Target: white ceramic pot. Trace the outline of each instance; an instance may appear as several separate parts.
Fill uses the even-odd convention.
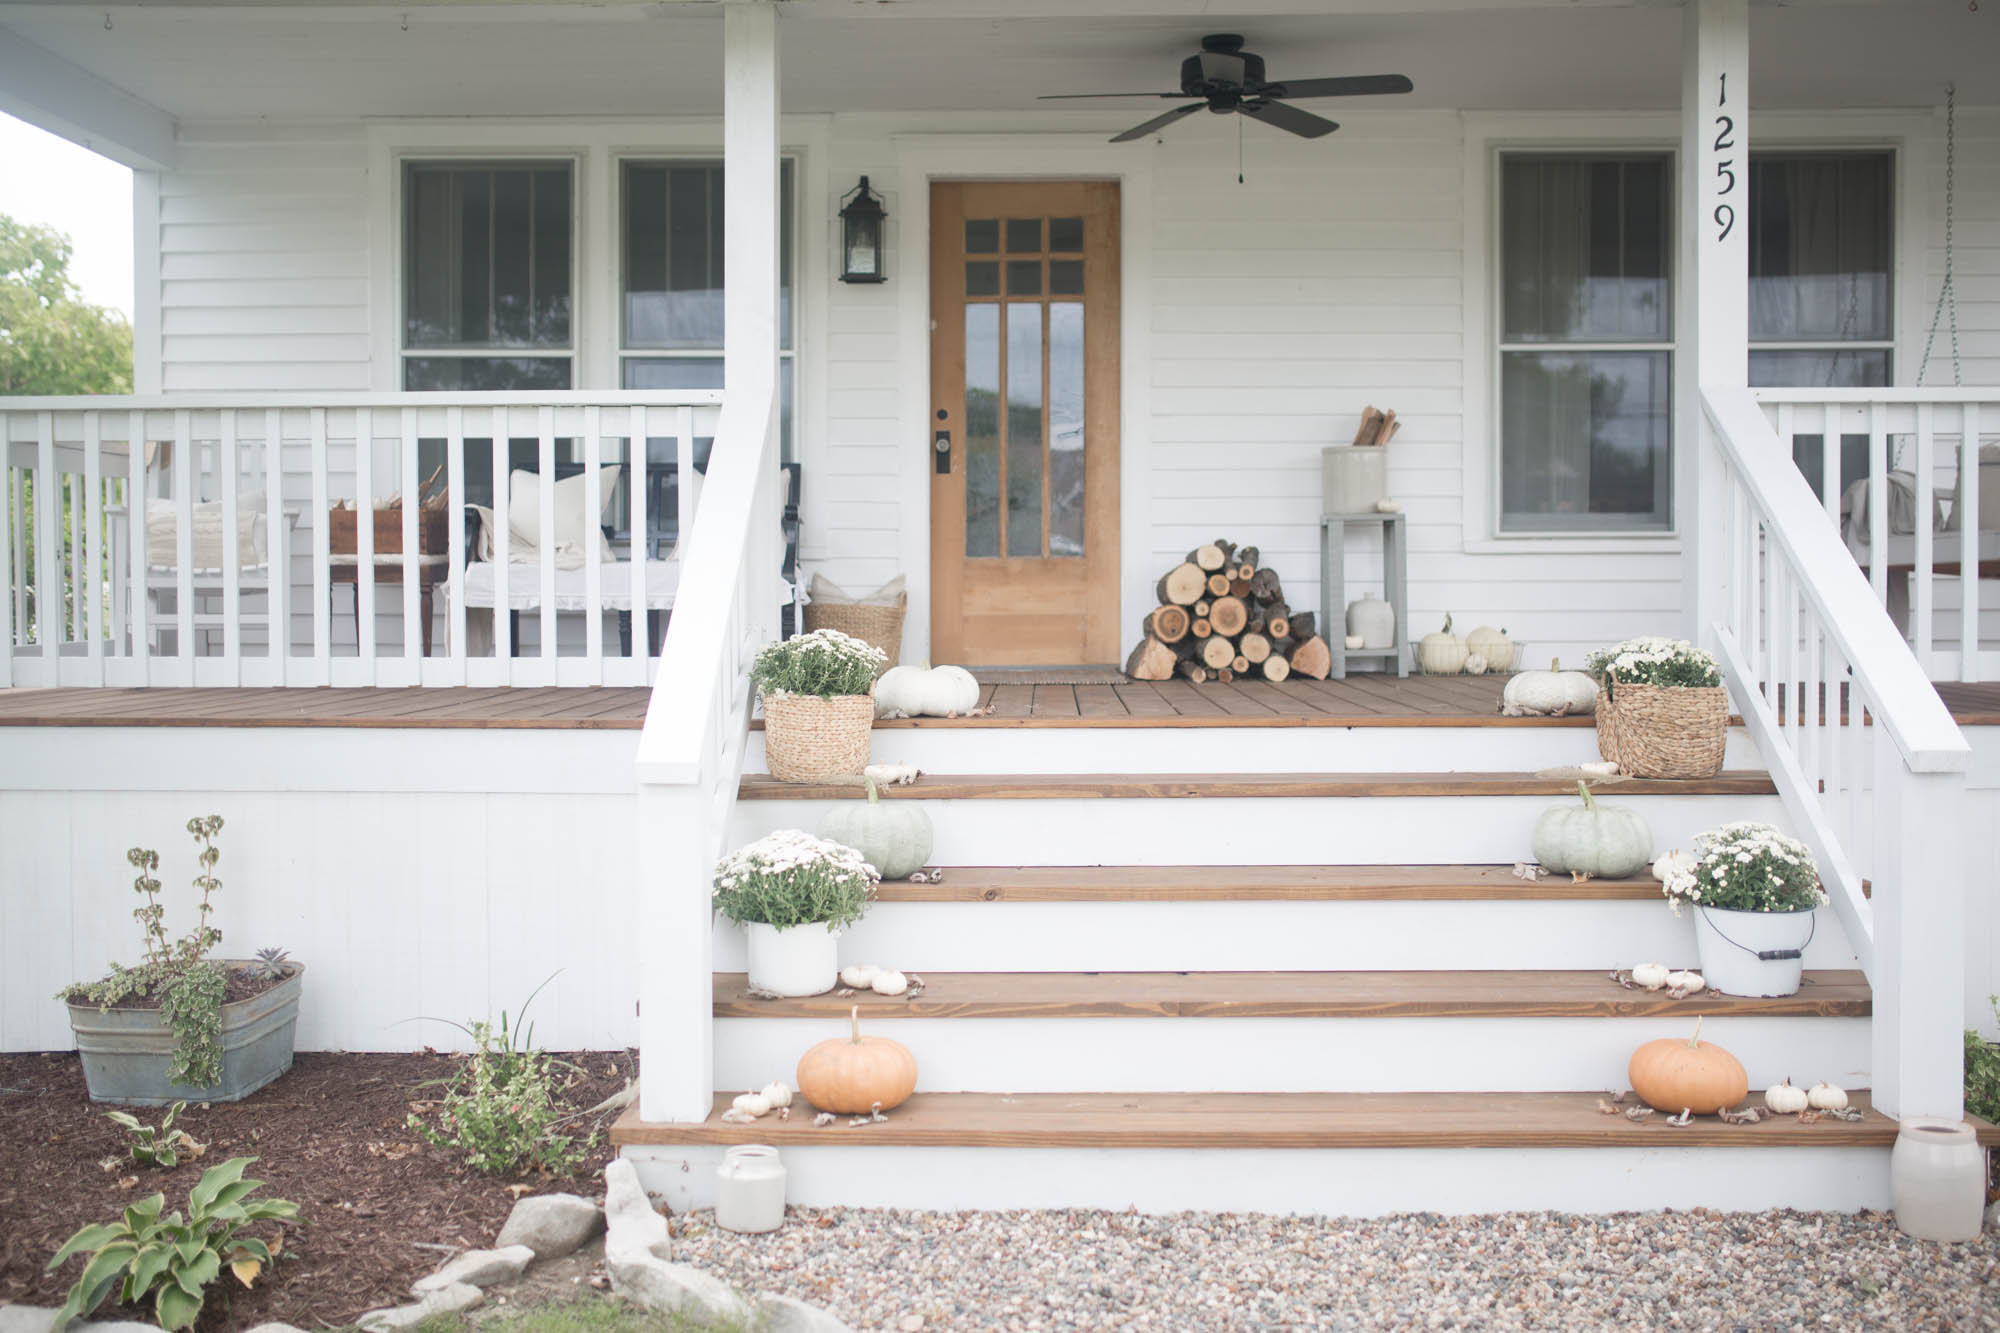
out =
[[[838,932],[816,922],[783,929],[760,923],[746,923],[748,950],[748,982],[752,988],[780,996],[802,996],[820,994],[832,989],[838,981]]]
[[[1710,990],[1746,997],[1771,997],[1795,994],[1800,987],[1804,949],[1815,931],[1815,911],[1761,912],[1726,910],[1697,905],[1695,912],[1696,935],[1702,973]]]
[[[1982,1229],[1986,1174],[1986,1153],[1979,1147],[1974,1130],[1966,1123],[1941,1119],[1913,1118],[1902,1121],[1891,1159],[1892,1198],[1896,1222],[1905,1233],[1923,1240],[1959,1242],[1977,1239]]]
[[[726,1150],[718,1169],[715,1220],[719,1227],[736,1232],[759,1233],[775,1231],[783,1225],[787,1173],[776,1148],[768,1145],[737,1145]]]
[[[1394,645],[1394,610],[1392,605],[1371,592],[1347,605],[1345,620],[1348,634],[1361,636],[1363,649],[1385,649]]]

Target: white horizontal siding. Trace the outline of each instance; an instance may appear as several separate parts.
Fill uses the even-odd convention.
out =
[[[1954,277],[1959,333],[1960,374],[1965,385],[2000,385],[2000,107],[1960,107],[1956,132],[1956,169],[1954,223]],[[1941,124],[1921,170],[1928,202],[1922,321],[1903,342],[1916,348],[1916,356],[1898,377],[1900,383],[1914,383],[1923,345],[1929,331],[1945,269],[1945,149]],[[1949,310],[1939,323],[1925,384],[1949,386],[1953,381]]]

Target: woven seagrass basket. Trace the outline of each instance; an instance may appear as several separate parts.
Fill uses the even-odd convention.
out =
[[[862,640],[885,653],[888,667],[898,665],[907,598],[899,595],[894,605],[827,602],[809,602],[804,609],[804,628],[808,633],[821,629],[832,629]]]
[[[872,695],[848,695],[827,697],[786,693],[764,697],[766,762],[769,772],[782,781],[808,783],[861,773],[868,763],[874,708]]]
[[[1596,708],[1596,730],[1601,757],[1618,764],[1626,775],[1643,778],[1690,779],[1713,777],[1723,769],[1729,714],[1727,687],[1678,687],[1618,682],[1610,691],[1600,684]]]

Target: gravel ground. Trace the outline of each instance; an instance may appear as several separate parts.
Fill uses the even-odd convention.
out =
[[[1254,1329],[1709,1329],[2000,1329],[2000,1232],[1958,1246],[1927,1245],[1904,1238],[1886,1215],[1680,1213],[1599,1217],[1533,1212],[1458,1219],[1419,1214],[1364,1221],[1198,1213],[1159,1216],[1083,1211],[966,1213],[794,1208],[784,1229],[767,1236],[738,1236],[712,1227],[710,1213],[675,1219],[676,1256],[748,1289],[783,1292],[823,1305],[861,1330]]]

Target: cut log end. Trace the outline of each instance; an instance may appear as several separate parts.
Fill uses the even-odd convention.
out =
[[[1221,545],[1211,543],[1199,546],[1188,553],[1187,560],[1206,573],[1211,573],[1222,569],[1228,557]]]
[[[1292,632],[1290,620],[1282,616],[1275,616],[1267,619],[1265,623],[1265,632],[1273,639],[1283,639],[1291,637]]]
[[[1266,680],[1276,683],[1286,680],[1293,671],[1285,656],[1273,655],[1268,657],[1259,666]]]
[[[1185,637],[1189,630],[1191,618],[1186,608],[1169,604],[1158,607],[1148,617],[1145,628],[1149,634],[1164,644],[1172,644]]]
[[[1263,662],[1269,659],[1272,653],[1270,640],[1263,634],[1246,630],[1238,640],[1238,653],[1250,663],[1254,664]]]
[[[1189,606],[1201,597],[1207,584],[1207,575],[1193,563],[1182,563],[1161,578],[1156,589],[1159,603],[1183,606]]]
[[[1191,632],[1196,639],[1208,639],[1213,633],[1212,622],[1206,617],[1196,617],[1191,623]]]
[[[1324,680],[1331,672],[1331,651],[1325,640],[1316,635],[1299,642],[1290,655],[1289,666],[1291,672],[1316,680]]]
[[[1209,593],[1216,597],[1222,597],[1230,594],[1231,582],[1226,575],[1217,573],[1207,576],[1206,581],[1206,587]]]
[[[1191,659],[1181,661],[1176,669],[1179,675],[1196,684],[1205,683],[1209,677],[1209,670],[1201,663]]]
[[[1125,665],[1125,673],[1130,679],[1151,681],[1171,679],[1178,661],[1175,651],[1153,636],[1147,635],[1135,646]]]
[[[1216,635],[1207,638],[1203,641],[1200,657],[1203,663],[1212,669],[1219,669],[1230,666],[1236,657],[1236,651],[1231,641],[1224,636]]]
[[[1216,677],[1219,683],[1226,684],[1232,683],[1236,677],[1236,673],[1233,669],[1227,667],[1218,669]]]
[[[1248,608],[1242,600],[1233,596],[1217,598],[1212,604],[1208,619],[1217,634],[1233,636],[1244,632],[1248,619]]]

